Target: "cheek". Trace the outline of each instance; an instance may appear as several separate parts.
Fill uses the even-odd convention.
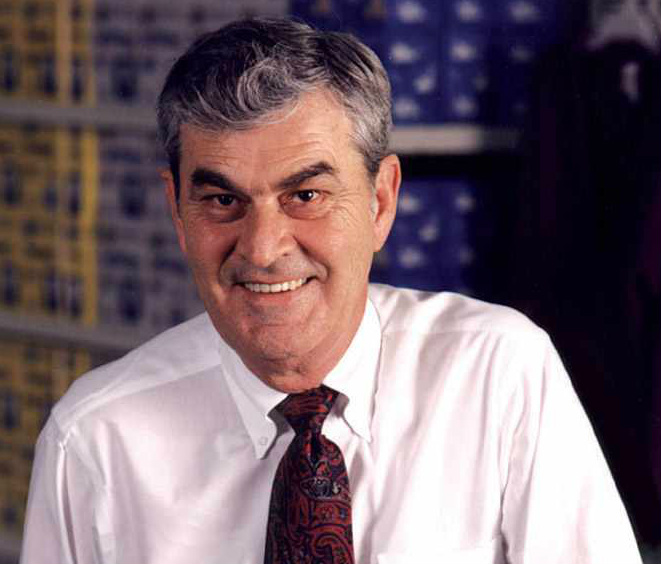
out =
[[[230,244],[227,235],[207,226],[197,223],[193,226],[190,226],[186,231],[186,240],[188,260],[191,267],[194,271],[201,272],[211,271],[216,272],[227,253],[227,249]]]
[[[372,220],[368,215],[355,213],[345,216],[341,222],[337,222],[333,229],[322,238],[319,238],[328,250],[335,262],[335,267],[343,270],[345,275],[355,277],[357,283],[362,283],[364,275],[369,271],[373,254],[372,248],[373,244],[373,237]]]

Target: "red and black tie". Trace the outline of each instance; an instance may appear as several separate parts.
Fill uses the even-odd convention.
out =
[[[265,552],[265,564],[354,564],[351,516],[351,497],[346,466],[339,447],[321,434],[321,428],[337,397],[337,392],[323,385],[302,393],[290,395],[276,407],[294,429],[296,435],[279,464],[274,481],[270,504]]]

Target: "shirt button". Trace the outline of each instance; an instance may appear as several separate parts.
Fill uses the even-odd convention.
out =
[[[267,445],[268,441],[268,438],[266,437],[262,437],[259,439],[259,443],[262,447],[263,446]]]

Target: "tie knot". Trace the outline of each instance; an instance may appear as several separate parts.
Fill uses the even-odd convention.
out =
[[[276,406],[276,410],[284,416],[298,435],[310,429],[315,433],[320,432],[324,421],[331,409],[338,395],[338,392],[323,385],[321,386],[301,393],[291,394]]]

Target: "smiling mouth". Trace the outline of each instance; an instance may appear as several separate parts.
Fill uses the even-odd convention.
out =
[[[258,293],[279,293],[291,291],[298,289],[309,280],[305,278],[299,278],[301,279],[272,284],[247,282],[242,284],[245,288],[251,292]]]

